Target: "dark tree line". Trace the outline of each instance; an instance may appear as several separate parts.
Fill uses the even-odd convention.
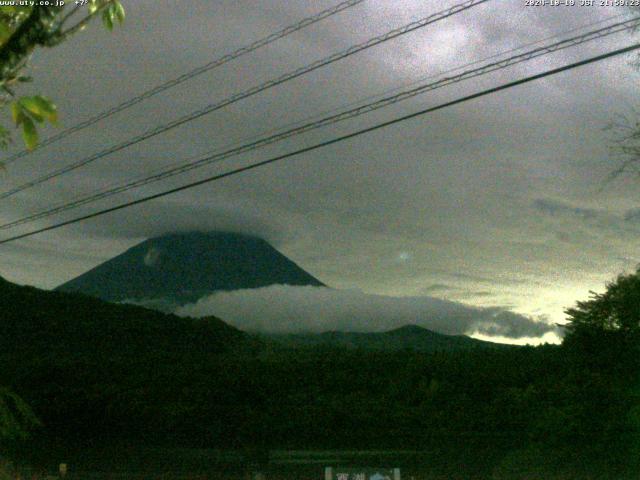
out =
[[[411,351],[381,352],[327,348],[289,350],[268,347],[215,319],[196,321],[166,315],[136,307],[118,306],[85,297],[1,284],[0,295],[4,308],[0,325],[0,376],[30,405],[43,424],[26,443],[17,440],[9,446],[18,460],[34,464],[50,462],[61,451],[140,445],[233,449],[248,452],[264,452],[270,449],[411,449],[426,452],[416,458],[429,471],[452,475],[454,471],[490,478],[529,478],[533,475],[571,475],[575,478],[621,478],[638,473],[640,425],[638,332],[640,328],[640,278],[638,273],[619,277],[601,294],[567,311],[570,319],[564,345],[495,350],[424,353]]]

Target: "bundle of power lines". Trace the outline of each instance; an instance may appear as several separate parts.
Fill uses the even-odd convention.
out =
[[[640,27],[640,17],[624,20],[618,16],[615,23],[562,39],[558,38],[611,21],[607,19],[580,27],[503,52],[470,63],[381,95],[364,99],[356,105],[348,105],[337,111],[320,114],[221,151],[213,151],[146,176],[95,192],[0,225],[0,229],[7,230],[70,210],[236,156],[330,125],[375,111],[430,91],[484,75],[558,51]],[[68,164],[1,193],[0,200],[8,198],[88,165],[103,158],[222,109],[232,104],[383,43],[436,23],[485,3],[490,0],[468,0],[385,33],[213,103],[100,151],[90,156]],[[321,142],[303,148],[204,178],[173,188],[0,240],[0,245],[136,205],[312,151],[392,125],[477,98],[639,49],[640,44],[634,44],[592,57],[510,82]],[[40,148],[53,144],[81,130],[86,129],[117,113],[130,108],[145,100],[300,30],[360,4],[366,0],[349,0],[341,3],[177,77],[79,123],[43,141]],[[28,151],[21,151],[7,159],[6,165],[28,155]]]

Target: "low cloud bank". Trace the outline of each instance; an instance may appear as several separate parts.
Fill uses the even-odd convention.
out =
[[[351,290],[336,290],[322,287],[277,285],[261,288],[217,293],[180,308],[175,312],[179,315],[197,317],[214,315],[243,330],[254,332],[287,333],[320,332],[337,330],[359,332],[384,331],[410,324],[415,324],[445,334],[478,334],[515,339],[525,337],[540,337],[550,332],[559,333],[555,325],[531,319],[502,308],[477,308],[431,297],[391,297],[367,294]]]

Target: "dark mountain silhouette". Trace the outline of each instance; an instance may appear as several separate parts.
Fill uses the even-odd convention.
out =
[[[243,234],[221,232],[193,233],[171,234],[147,240],[57,288],[62,291],[79,292],[109,301],[121,302],[126,301],[158,301],[169,307],[193,303],[202,297],[217,291],[257,288],[277,284],[322,286],[322,283],[279,252],[263,239]]]
[[[82,294],[40,290],[32,287],[19,286],[0,279],[0,384],[11,388],[31,406],[43,424],[45,429],[33,439],[57,445],[60,441],[83,444],[90,439],[94,442],[128,437],[132,423],[140,421],[155,431],[173,431],[176,427],[168,420],[180,399],[186,395],[185,387],[204,375],[208,387],[219,394],[215,387],[227,358],[237,359],[251,356],[261,348],[259,341],[214,317],[196,319],[180,317],[132,305],[114,304]],[[138,439],[146,438],[145,428],[134,429]],[[211,370],[206,375],[199,373],[205,366]],[[33,453],[42,449],[38,446],[32,445]]]
[[[215,317],[196,319],[180,317],[132,305],[113,304],[81,294],[45,291],[32,287],[16,285],[0,278],[0,360],[5,359],[14,369],[21,366],[14,360],[19,359],[26,364],[31,359],[49,358],[57,362],[78,359],[85,362],[91,359],[97,363],[127,358],[139,360],[146,356],[174,356],[178,358],[199,351],[206,355],[219,353],[246,343],[255,342],[249,336]]]
[[[454,351],[484,348],[514,348],[514,346],[489,342],[471,338],[463,335],[447,335],[438,333],[416,325],[408,325],[385,332],[369,332],[365,333],[332,331],[318,334],[313,333],[293,334],[266,334],[262,337],[282,347],[300,349],[315,347],[334,347],[375,351],[384,351],[389,352],[407,350],[419,352]]]

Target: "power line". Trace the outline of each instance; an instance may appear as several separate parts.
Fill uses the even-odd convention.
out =
[[[50,137],[39,143],[37,150],[54,143],[115,114],[127,109],[141,102],[191,79],[225,64],[243,55],[247,54],[316,23],[361,3],[366,0],[347,0],[287,27],[223,56],[213,60],[208,63],[152,88],[90,118],[64,130],[57,134]],[[33,152],[25,149],[13,155],[3,162],[5,166]]]
[[[636,27],[640,22],[640,18],[636,18],[558,42],[554,44],[532,50],[473,70],[469,70],[459,75],[442,79],[434,83],[423,85],[417,88],[353,109],[273,135],[245,145],[175,167],[128,183],[114,188],[108,189],[80,199],[60,205],[45,211],[36,213],[0,226],[0,229],[7,229],[19,225],[27,223],[120,193],[167,178],[271,144],[292,136],[296,135],[366,113],[412,97],[428,91],[492,72],[566,48],[574,46],[628,29]]]
[[[523,44],[517,47],[493,54],[471,62],[439,72],[420,77],[415,80],[397,87],[387,90],[381,93],[362,98],[355,102],[350,103],[323,113],[322,115],[350,106],[355,105],[364,101],[380,97],[400,90],[404,88],[416,85],[426,80],[443,76],[487,61],[496,58],[506,55],[506,54],[519,51],[531,46],[538,45],[546,41],[559,38],[565,35],[594,26],[603,24],[615,19],[624,17],[628,17],[628,14],[620,14],[611,16],[557,33],[534,41]]]
[[[180,165],[113,188],[107,189],[1,225],[0,229],[8,229],[56,214],[152,183],[245,153],[313,130],[374,111],[432,90],[490,73],[564,49],[608,36],[640,25],[640,16],[632,19],[566,39],[470,70],[465,71],[458,75],[443,78],[435,82],[422,85],[376,101],[274,134],[220,153],[208,154],[203,158],[188,161]]]
[[[408,120],[439,110],[524,84],[546,77],[636,50],[640,48],[640,42],[633,45],[612,51],[577,62],[536,74],[451,101],[369,127],[307,147],[209,177],[188,184],[111,207],[29,232],[0,240],[0,245],[56,229],[123,209],[186,190],[273,163],[334,144]]]
[[[40,177],[0,194],[1,200],[87,165],[106,156],[119,151],[197,119],[231,104],[262,92],[330,64],[387,41],[447,18],[489,1],[490,0],[466,0],[466,1],[403,26],[334,54],[259,85],[193,112],[171,122],[154,128],[121,143],[103,150],[91,156],[48,173]]]

